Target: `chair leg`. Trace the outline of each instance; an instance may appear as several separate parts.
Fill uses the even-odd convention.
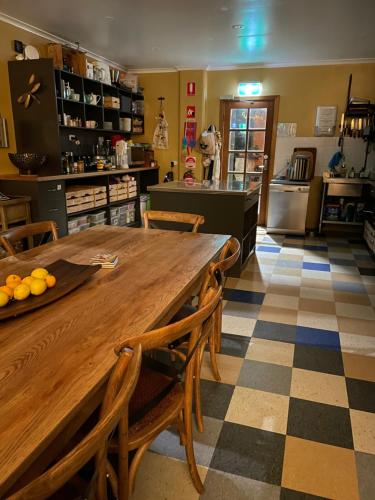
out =
[[[192,423],[191,412],[184,412],[185,420],[185,424],[186,438],[185,451],[191,477],[194,485],[198,493],[201,494],[204,492],[204,487],[199,475],[195,459],[193,444],[192,427]]]
[[[218,368],[217,364],[216,351],[215,346],[216,348],[215,335],[215,327],[213,326],[209,336],[210,361],[212,374],[217,382],[221,381],[221,379]],[[215,313],[213,314],[216,314],[216,310]],[[214,324],[215,326],[215,321]]]
[[[218,354],[221,350],[221,342],[222,322],[222,300],[221,298],[216,309],[215,314],[215,349]]]
[[[202,413],[201,408],[201,403],[200,382],[201,366],[204,354],[205,344],[204,342],[200,347],[196,362],[195,370],[194,383],[194,389],[195,409],[195,413],[196,423],[198,431],[202,433],[204,430]]]
[[[135,477],[139,467],[141,461],[145,453],[151,444],[153,440],[153,439],[144,444],[140,447],[138,448],[134,456],[129,469],[129,493],[130,495],[134,493],[135,483]]]
[[[182,409],[177,418],[177,426],[180,438],[180,444],[181,446],[185,446],[186,444],[186,433],[185,435],[184,421],[183,413]]]

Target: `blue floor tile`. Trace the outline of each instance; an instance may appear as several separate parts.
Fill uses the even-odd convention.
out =
[[[320,271],[330,272],[330,264],[319,263],[307,262],[303,262],[303,269],[309,270],[313,270]]]
[[[249,291],[247,291],[236,289],[224,288],[224,298],[225,300],[241,302],[252,304],[262,305],[264,299],[265,293]]]
[[[329,349],[340,350],[340,344],[339,333],[332,331],[300,326],[297,326],[296,333],[296,344],[303,344],[327,348]]]
[[[324,251],[328,251],[328,247],[323,245],[304,245],[304,247],[303,248],[307,250],[315,251],[319,252]]]
[[[257,247],[257,251],[263,252],[276,253],[280,253],[281,248],[280,247],[272,246],[262,246],[262,245]]]

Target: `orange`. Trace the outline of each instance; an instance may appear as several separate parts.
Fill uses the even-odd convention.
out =
[[[6,279],[6,285],[11,288],[13,289],[22,282],[21,277],[15,274],[10,274]]]
[[[26,276],[26,277],[22,279],[22,283],[27,285],[30,286],[31,284],[31,282],[35,279],[31,276]]]
[[[43,279],[48,275],[48,271],[44,268],[36,268],[31,272],[31,276],[35,278],[42,279]]]
[[[47,287],[47,285],[44,279],[35,278],[31,283],[30,288],[32,296],[33,295],[37,296],[42,294],[46,291]]]
[[[53,287],[56,285],[56,277],[54,275],[50,274],[49,274],[45,277],[45,281],[46,283],[48,288],[52,288]]]
[[[0,291],[2,291],[8,294],[8,295],[11,299],[13,296],[13,289],[10,287],[5,285],[0,287]]]
[[[19,284],[14,290],[14,299],[20,301],[25,300],[30,294],[30,290],[29,286],[23,283]]]
[[[10,299],[7,293],[3,291],[0,291],[0,307],[3,307],[7,305]]]

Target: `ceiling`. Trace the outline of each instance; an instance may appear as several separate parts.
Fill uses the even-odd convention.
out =
[[[238,65],[273,65],[304,64],[338,60],[375,58],[375,0],[369,0],[136,0],[33,0],[0,0],[0,12],[38,28],[72,41],[79,41],[82,47],[127,67],[140,68],[159,68],[218,67]],[[241,25],[241,29],[234,29],[232,25]]]

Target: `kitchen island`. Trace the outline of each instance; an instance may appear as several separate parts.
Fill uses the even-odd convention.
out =
[[[183,181],[176,181],[149,186],[148,190],[151,194],[151,209],[156,210],[174,211],[200,214],[204,216],[206,222],[200,227],[200,232],[216,234],[229,234],[237,238],[241,245],[241,257],[228,273],[229,276],[239,277],[243,266],[255,247],[260,183],[246,183],[235,181],[207,181],[190,183]]]

